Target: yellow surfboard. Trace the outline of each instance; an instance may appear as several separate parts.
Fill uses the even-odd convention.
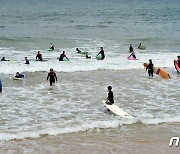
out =
[[[162,69],[161,68],[153,67],[153,72],[157,74],[158,75],[159,75],[164,78],[166,79],[170,79],[171,78],[169,74]],[[146,63],[142,64],[145,65],[143,66],[147,68],[148,64]]]

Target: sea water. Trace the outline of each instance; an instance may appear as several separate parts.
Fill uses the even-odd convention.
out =
[[[8,1],[1,1],[0,10],[0,57],[4,56],[11,61],[0,62],[0,74],[3,85],[3,92],[0,96],[0,139],[2,143],[8,143],[9,141],[23,139],[38,139],[45,135],[51,135],[55,136],[67,134],[82,133],[96,129],[103,133],[105,129],[113,129],[112,135],[118,135],[123,125],[128,127],[126,132],[124,128],[121,132],[129,133],[128,129],[137,130],[137,127],[145,127],[149,131],[153,130],[149,127],[153,126],[158,129],[155,134],[162,133],[159,128],[162,124],[166,127],[173,126],[173,129],[168,129],[169,135],[167,141],[167,146],[171,135],[179,133],[178,129],[180,120],[179,110],[180,96],[179,90],[180,86],[179,82],[179,78],[174,67],[173,61],[179,53],[180,31],[180,2],[177,0],[172,1],[168,0],[157,1],[135,0],[131,1],[115,0],[110,1],[104,0],[95,1],[77,0],[57,1],[44,0],[34,1],[18,0]],[[135,117],[133,120],[122,119],[107,112],[101,101],[107,97],[107,86],[112,85],[116,104]],[[170,74],[171,80],[166,80],[154,74],[154,79],[148,79],[148,75],[143,66],[143,62],[147,62],[152,59],[155,66],[162,68]],[[49,68],[53,68],[57,74],[58,80],[56,86],[50,87],[46,79]],[[129,44],[133,45],[138,60],[134,61],[127,61]],[[95,57],[99,51],[100,47],[104,47],[106,58],[102,61],[95,60]],[[20,72],[26,75],[25,80],[19,81],[14,81],[13,78],[16,72]],[[65,50],[66,54],[70,61],[60,62],[56,58]],[[91,59],[85,59],[85,56],[76,54],[76,47],[83,51],[87,51]],[[47,60],[43,62],[34,61],[37,51],[41,51],[43,58]],[[146,46],[146,50],[140,50],[136,49],[140,42]],[[53,52],[45,50],[50,47],[50,43],[54,43],[55,49]],[[30,65],[25,65],[24,57],[28,57],[30,61]],[[102,140],[106,141],[106,137],[102,137]]]

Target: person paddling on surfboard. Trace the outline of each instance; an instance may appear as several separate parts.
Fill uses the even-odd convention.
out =
[[[110,105],[114,104],[114,96],[112,91],[112,87],[110,86],[107,87],[108,91],[108,98],[107,96],[106,104]]]
[[[149,63],[147,67],[146,66],[146,70],[148,70],[149,78],[151,78],[152,77],[153,79],[153,64],[151,59],[149,59]]]
[[[42,54],[40,52],[39,50],[36,56],[36,60],[38,61],[42,61]]]
[[[4,57],[0,60],[3,61],[10,61],[6,59],[5,58],[5,57]]]
[[[80,51],[77,47],[76,49],[77,53],[81,53],[81,49]]]
[[[24,74],[20,74],[18,71],[15,76],[15,78],[24,78],[26,76]]]
[[[102,48],[101,46],[100,51],[96,56],[97,57],[100,53],[101,55],[101,59],[102,61],[105,57],[105,55],[103,47]]]
[[[64,52],[60,55],[59,60],[59,61],[63,61],[64,60],[64,56],[67,60],[69,60],[65,54],[65,51],[62,51]]]
[[[47,80],[48,81],[48,78],[50,83],[50,86],[52,86],[55,83],[55,80],[57,82],[57,77],[56,74],[51,67],[50,72],[48,73]],[[49,78],[50,78],[50,79]]]
[[[51,45],[49,49],[54,50],[54,46],[51,42]]]

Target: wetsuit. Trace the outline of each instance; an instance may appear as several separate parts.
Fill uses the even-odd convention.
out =
[[[53,45],[49,48],[52,50],[54,50],[54,46]]]
[[[129,50],[130,52],[134,52],[132,45],[131,47],[130,45]]]
[[[30,64],[28,59],[27,58],[25,64]]]
[[[153,64],[151,63],[149,63],[148,67],[147,65],[149,77],[151,77],[149,76],[153,77]]]
[[[20,74],[15,76],[17,78],[24,78],[25,77],[24,74]]]
[[[177,60],[178,63],[179,68],[180,66],[180,59],[178,59],[178,62]]]
[[[107,99],[108,99],[108,104],[112,105],[114,103],[114,99],[113,92],[111,91],[109,91]]]
[[[2,82],[0,78],[0,92],[2,92]]]
[[[104,50],[102,50],[98,53],[97,57],[100,53],[101,55],[101,59],[102,61],[105,57]]]
[[[42,55],[40,53],[36,55],[36,60],[38,57],[39,61],[42,61]]]
[[[64,56],[67,60],[68,59],[65,54],[62,53],[59,58],[59,61],[63,61]]]
[[[50,80],[49,80],[51,87],[54,82],[55,84],[55,79],[57,82],[57,77],[55,72],[49,72],[47,77],[47,81],[50,77]]]

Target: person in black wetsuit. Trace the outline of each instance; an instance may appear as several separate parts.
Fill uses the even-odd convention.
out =
[[[39,50],[36,56],[36,60],[38,61],[42,61],[42,54],[40,52]]]
[[[180,67],[180,56],[178,54],[177,58],[178,58],[177,62],[179,67]]]
[[[102,61],[105,57],[105,55],[103,47],[102,48],[101,46],[100,51],[96,56],[97,57],[100,53],[101,55],[101,59]]]
[[[4,56],[1,60],[2,61],[8,61],[10,60],[6,60]]]
[[[129,51],[131,53],[135,52],[134,51],[133,46],[132,48],[132,44],[130,44]]]
[[[56,74],[51,67],[50,72],[48,73],[47,80],[48,81],[48,78],[50,83],[50,86],[52,86],[54,82],[55,83],[55,80],[57,82],[57,77]],[[49,78],[50,78],[50,79]]]
[[[51,46],[50,49],[53,50],[54,50],[54,46],[51,42]]]
[[[65,54],[65,51],[62,51],[64,52],[60,55],[59,60],[59,61],[63,61],[64,56],[67,60],[69,60]]]
[[[112,91],[112,87],[110,86],[107,87],[108,91],[108,95],[107,99],[106,104],[110,105],[114,104],[114,96]]]
[[[146,66],[146,70],[148,70],[149,77],[153,77],[153,64],[151,59],[149,59],[149,63],[147,67]]]

